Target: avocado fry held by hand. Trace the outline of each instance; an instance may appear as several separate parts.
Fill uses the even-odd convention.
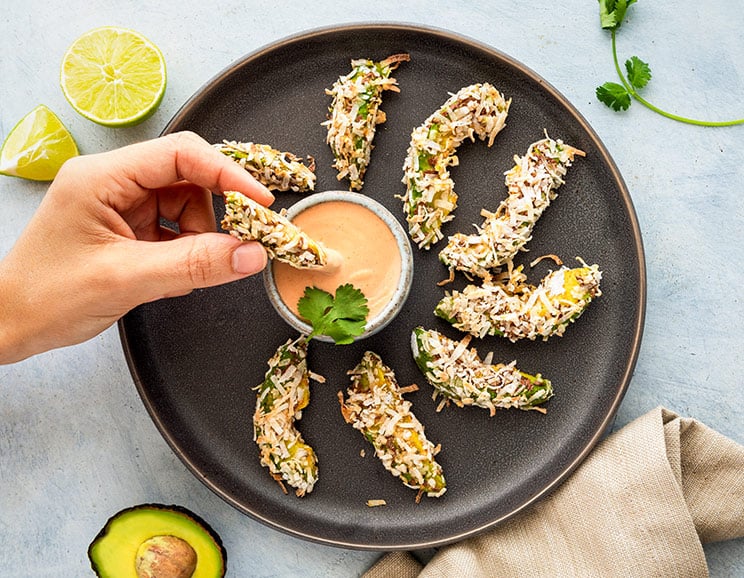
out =
[[[223,578],[226,570],[226,553],[219,537],[209,525],[197,515],[182,507],[157,504],[144,504],[122,510],[110,518],[88,548],[88,555],[93,569],[99,578]]]

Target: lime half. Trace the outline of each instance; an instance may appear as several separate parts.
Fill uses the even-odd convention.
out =
[[[162,100],[166,86],[166,72],[165,61],[161,52],[153,43],[135,31],[116,27],[103,27],[89,31],[74,41],[63,58],[61,70],[61,86],[65,96],[75,110],[88,119],[105,126],[117,127],[134,125],[148,118],[157,108]]]
[[[57,116],[46,105],[39,105],[20,120],[7,136],[0,150],[0,174],[40,181],[53,180],[62,165],[68,159],[78,155],[78,149],[72,136]]]

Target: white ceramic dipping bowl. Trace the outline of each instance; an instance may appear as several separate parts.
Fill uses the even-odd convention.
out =
[[[355,339],[359,341],[380,331],[394,319],[402,308],[409,294],[413,278],[413,255],[407,232],[396,218],[381,204],[365,195],[347,191],[327,191],[312,194],[295,203],[287,209],[286,216],[291,220],[305,210],[316,205],[334,201],[353,203],[366,208],[372,212],[384,222],[394,237],[400,255],[401,269],[398,281],[391,298],[378,314],[368,320],[364,333]],[[272,260],[264,271],[263,277],[268,296],[274,308],[287,323],[302,333],[309,334],[312,330],[312,326],[296,315],[285,303],[279,294],[274,275],[274,263]],[[318,335],[317,340],[332,342],[332,338]]]

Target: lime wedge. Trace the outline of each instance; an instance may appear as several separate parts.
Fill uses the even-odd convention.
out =
[[[78,149],[72,136],[56,115],[46,105],[39,105],[20,120],[7,136],[0,150],[0,174],[40,181],[53,180],[62,165],[68,159],[78,155]]]
[[[166,84],[166,68],[162,53],[153,43],[135,31],[116,27],[102,27],[87,32],[73,42],[63,58],[61,70],[61,86],[65,96],[76,111],[86,118],[102,125],[113,127],[130,126],[145,120],[157,109],[164,95]]]

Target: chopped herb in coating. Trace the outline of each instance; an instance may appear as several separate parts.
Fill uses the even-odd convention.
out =
[[[601,272],[596,264],[589,266],[582,263],[583,267],[571,268],[563,267],[551,272],[536,287],[527,283],[522,266],[512,269],[493,280],[487,280],[481,285],[468,285],[461,291],[453,291],[446,294],[436,307],[435,314],[449,322],[457,329],[481,338],[487,335],[503,336],[514,342],[523,339],[536,340],[563,335],[567,327],[583,313],[593,298],[601,295],[600,284]]]
[[[403,394],[418,389],[415,385],[404,388],[399,388],[393,371],[385,365],[377,354],[367,351],[356,368],[349,372],[352,382],[345,401],[342,391],[338,394],[344,419],[363,434],[374,447],[377,456],[388,471],[401,479],[406,486],[419,490],[416,501],[424,494],[430,497],[439,497],[447,490],[441,466],[433,458],[440,449],[426,438],[423,426],[411,411],[411,403],[403,398]]]
[[[409,54],[395,54],[379,62],[366,59],[353,60],[351,72],[339,78],[326,93],[333,98],[329,111],[328,120],[321,124],[327,128],[326,142],[330,146],[335,158],[334,167],[338,172],[338,181],[348,177],[351,190],[360,190],[363,185],[363,179],[369,164],[377,125],[386,121],[386,115],[380,108],[383,90],[399,91],[396,80],[389,77],[399,64],[410,60]]]
[[[506,173],[505,183],[508,189],[508,196],[501,203],[495,213],[484,210],[480,213],[486,219],[476,234],[467,235],[459,233],[449,237],[448,243],[439,255],[440,261],[448,267],[452,276],[454,269],[481,277],[488,277],[490,269],[497,268],[515,256],[531,238],[534,225],[553,199],[557,196],[556,189],[563,183],[563,179],[575,156],[584,156],[583,152],[562,142],[547,137],[530,145],[525,156],[514,156],[515,166]]]
[[[284,191],[304,192],[314,190],[316,180],[314,159],[309,155],[305,161],[289,152],[282,152],[267,145],[250,142],[242,142],[225,140],[221,143],[213,145],[218,151],[231,158],[246,170],[257,180],[271,190]]]
[[[279,260],[297,268],[321,268],[327,263],[327,254],[324,246],[311,238],[282,214],[265,207],[239,192],[231,191],[225,193],[225,215],[222,221],[222,228],[241,241],[256,240],[262,244],[271,258]]]
[[[267,468],[286,494],[285,482],[294,488],[297,496],[301,497],[312,491],[318,477],[317,457],[312,447],[305,443],[300,432],[295,428],[295,422],[301,418],[302,410],[308,406],[310,397],[309,378],[322,381],[320,377],[310,373],[307,367],[308,339],[302,335],[294,340],[290,339],[278,349],[269,361],[264,381],[256,388],[258,392],[254,420],[254,439],[259,447],[261,465]]]
[[[514,361],[508,364],[490,364],[490,355],[482,362],[475,348],[468,348],[472,336],[467,335],[460,341],[453,340],[436,331],[417,327],[412,331],[411,344],[414,359],[427,380],[434,388],[433,398],[443,397],[439,410],[450,401],[461,407],[472,405],[488,409],[492,417],[497,409],[516,408],[524,410],[535,410],[545,414],[545,409],[538,406],[554,395],[551,382],[540,375],[531,375],[517,369]]]
[[[442,238],[441,228],[443,224],[453,219],[458,198],[448,168],[459,164],[455,150],[466,139],[474,140],[476,136],[491,146],[496,136],[504,126],[511,100],[506,100],[496,88],[486,82],[464,87],[454,94],[421,125],[413,130],[404,167],[403,182],[406,186],[406,195],[402,197],[410,236],[420,248],[427,249]]]

